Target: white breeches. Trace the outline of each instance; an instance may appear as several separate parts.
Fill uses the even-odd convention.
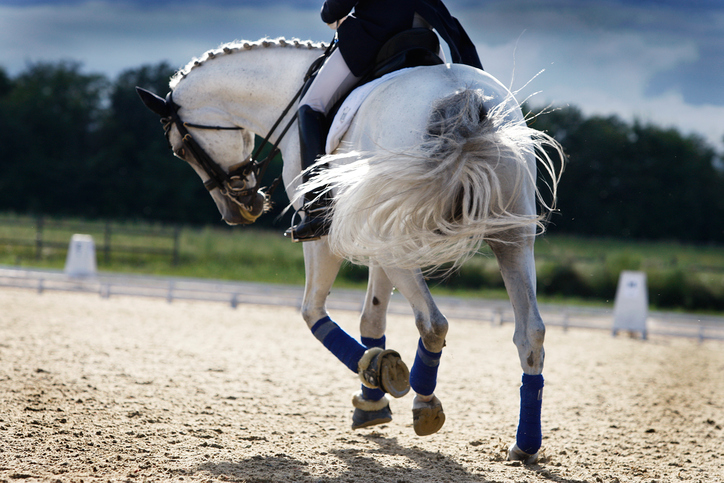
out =
[[[343,58],[339,49],[336,49],[326,61],[309,88],[299,103],[300,106],[307,105],[316,111],[326,114],[328,114],[330,109],[346,94],[356,85],[360,78],[355,76],[350,70]]]
[[[307,105],[316,111],[329,115],[330,109],[358,83],[361,78],[354,75],[347,65],[339,49],[335,50],[326,61],[309,88],[300,101],[299,106]],[[432,28],[429,24],[420,16],[416,12],[412,28]],[[444,61],[444,53],[441,47],[439,54]]]

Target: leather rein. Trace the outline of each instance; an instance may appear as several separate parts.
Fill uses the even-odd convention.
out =
[[[244,130],[239,126],[221,126],[194,124],[183,121],[178,112],[181,107],[173,101],[173,91],[167,93],[166,102],[172,114],[161,119],[164,126],[165,135],[170,144],[169,135],[171,127],[175,126],[182,139],[183,147],[190,152],[210,179],[203,183],[208,191],[219,188],[222,194],[245,210],[251,211],[255,198],[260,192],[268,201],[281,180],[281,175],[274,180],[268,188],[261,187],[261,181],[271,161],[280,151],[278,146],[281,141],[297,118],[296,111],[287,123],[273,144],[269,142],[270,138],[305,91],[310,79],[318,72],[326,59],[336,47],[336,41],[332,41],[322,56],[316,59],[308,69],[302,85],[254,152],[243,161],[230,167],[228,173],[206,153],[190,133],[188,129],[215,130]],[[264,159],[259,160],[262,151],[267,145],[271,145],[271,149]],[[248,179],[252,173],[255,181],[249,184]],[[250,222],[255,221],[255,217]]]

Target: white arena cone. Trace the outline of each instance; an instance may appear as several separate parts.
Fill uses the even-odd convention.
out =
[[[95,276],[97,271],[95,245],[92,236],[80,234],[74,234],[70,242],[64,272],[71,277],[80,277]]]

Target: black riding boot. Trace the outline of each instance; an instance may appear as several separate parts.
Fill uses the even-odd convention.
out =
[[[285,234],[291,237],[293,242],[304,241],[312,241],[328,234],[330,221],[327,216],[329,205],[329,196],[324,187],[304,193],[304,203],[300,211],[304,212],[304,217],[299,224],[288,229]],[[305,104],[298,111],[298,121],[300,141],[302,171],[313,165],[317,158],[325,154],[325,145],[327,132],[326,123],[326,116]],[[303,181],[307,182],[314,174],[303,175]]]

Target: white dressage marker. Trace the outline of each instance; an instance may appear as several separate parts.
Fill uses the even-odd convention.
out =
[[[646,274],[642,272],[626,271],[622,271],[619,278],[614,307],[613,335],[615,336],[618,331],[622,330],[632,332],[641,332],[643,340],[647,338],[648,301]]]
[[[67,255],[64,272],[71,277],[82,277],[95,276],[97,272],[97,267],[95,245],[92,236],[81,234],[74,234],[71,238]]]

